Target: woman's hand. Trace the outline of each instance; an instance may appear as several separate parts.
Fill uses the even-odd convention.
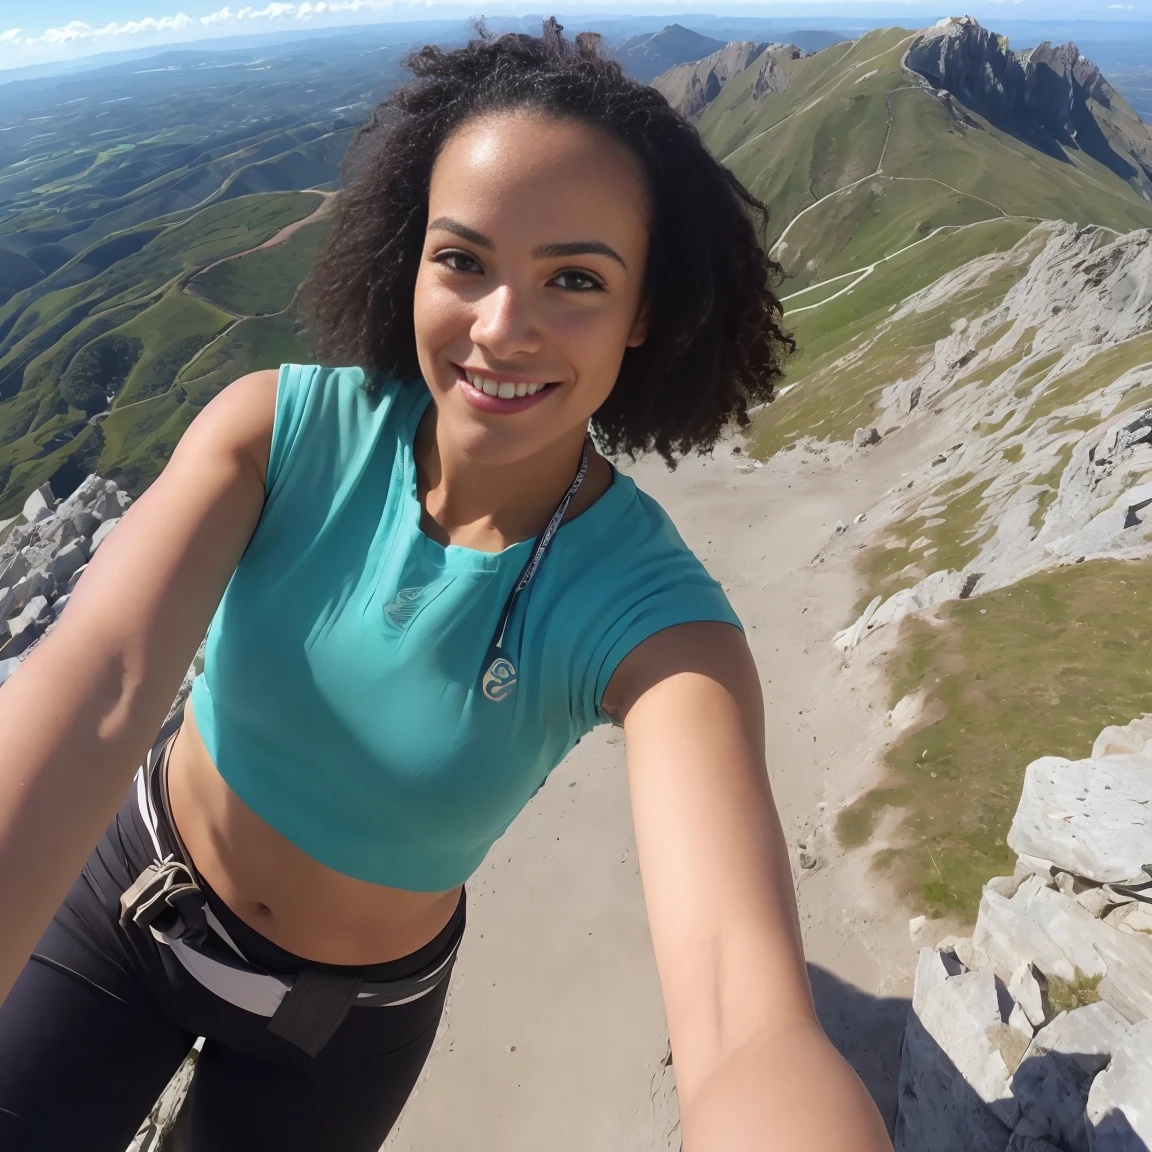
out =
[[[640,868],[669,1027],[686,1152],[891,1152],[879,1113],[858,1078],[825,1037],[816,1016],[807,979],[790,866],[765,766],[763,703],[754,662],[740,630],[723,623],[697,623],[668,628],[640,644],[619,666],[605,695],[605,709],[623,721]]]

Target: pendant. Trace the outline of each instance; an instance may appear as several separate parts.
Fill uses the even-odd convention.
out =
[[[492,701],[499,702],[509,697],[515,690],[518,679],[517,671],[512,662],[503,656],[497,656],[489,666],[484,675],[482,683],[482,690],[485,697]]]

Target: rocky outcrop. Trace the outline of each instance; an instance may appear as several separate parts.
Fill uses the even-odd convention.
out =
[[[65,501],[56,501],[47,483],[28,496],[21,516],[10,523],[0,547],[0,684],[5,680],[40,637],[50,629],[60,615],[89,560],[132,501],[130,497],[113,482],[91,475]]]
[[[973,935],[921,950],[902,1057],[895,1152],[1140,1152],[1152,1146],[1152,860],[1152,838],[1152,715],[1128,726],[1104,730],[1091,760],[1073,762],[1050,756],[1031,764],[1008,842],[1020,855],[1014,876],[995,878],[986,885]],[[1123,788],[1115,788],[1117,773],[1127,777]]]
[[[837,646],[847,651],[884,625],[952,600],[979,596],[1046,569],[1093,558],[1136,559],[1152,554],[1152,406],[1129,399],[1152,388],[1152,353],[1133,356],[1134,367],[1101,373],[1099,381],[1069,390],[1065,382],[1079,375],[1091,381],[1095,359],[1152,329],[1152,233],[1144,229],[1120,237],[1101,229],[1049,222],[1040,226],[1013,251],[976,260],[907,299],[888,323],[910,322],[1010,271],[1012,260],[1028,259],[1027,268],[997,307],[971,321],[958,321],[919,369],[886,388],[881,399],[886,421],[895,428],[945,404],[962,440],[922,469],[937,484],[954,486],[944,499],[900,489],[868,513],[868,524],[880,532],[893,520],[913,517],[927,508],[947,521],[951,502],[980,491],[979,548],[961,570],[910,570],[910,584],[836,637]],[[983,436],[970,431],[991,425],[998,430]]]
[[[29,496],[20,515],[9,522],[0,552],[0,686],[11,676],[40,639],[54,628],[90,560],[132,502],[130,496],[112,481],[91,474],[65,500],[57,501],[46,483]],[[169,711],[169,720],[183,707],[194,679],[204,667],[202,644]]]
[[[790,81],[789,62],[803,58],[807,53],[792,44],[783,45],[764,42],[741,41],[729,43],[722,49],[700,60],[672,67],[651,82],[681,114],[689,118],[697,117],[720,93],[723,86],[736,75],[747,70],[755,70],[751,82],[750,98],[755,102],[786,89]]]
[[[1089,155],[1146,195],[1152,194],[1152,137],[1136,114],[1111,87],[1094,64],[1082,56],[1074,43],[1056,46],[1046,42],[1025,52],[1012,52],[1005,37],[995,35],[969,16],[947,19],[916,37],[905,56],[905,65],[935,88],[946,92],[997,127],[1062,160],[1075,150]]]
[[[748,67],[769,45],[765,42],[739,41],[729,43],[723,48],[698,61],[677,65],[657,77],[651,83],[679,113],[688,118],[696,117],[719,93],[722,87],[732,76]]]

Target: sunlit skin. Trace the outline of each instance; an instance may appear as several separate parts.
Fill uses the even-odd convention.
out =
[[[448,139],[435,165],[429,195],[428,228],[415,290],[414,317],[419,364],[435,403],[435,445],[420,441],[430,531],[460,529],[464,538],[452,541],[493,550],[537,532],[540,493],[554,501],[573,476],[590,418],[613,389],[626,348],[640,344],[645,336],[643,289],[650,216],[647,190],[638,164],[627,151],[594,127],[519,111],[483,118],[465,125]],[[537,396],[511,402],[486,398],[463,379],[465,369],[499,380],[549,385]],[[608,466],[598,459],[572,514],[588,506],[610,481]],[[472,482],[453,487],[454,478],[466,471]]]
[[[648,239],[648,196],[636,161],[601,133],[579,124],[522,114],[484,118],[450,136],[434,168],[430,192],[428,232],[415,290],[414,319],[421,368],[434,400],[416,442],[425,532],[444,542],[493,552],[538,533],[575,472],[589,419],[612,389],[626,347],[644,336],[642,290]],[[450,918],[457,895],[404,892],[342,876],[303,854],[242,804],[214,768],[189,706],[171,757],[170,789],[174,816],[189,850],[209,883],[244,920],[282,947],[311,959],[332,963],[369,963],[401,956],[427,941]],[[502,380],[552,384],[524,411],[510,413],[460,380],[463,367]],[[596,454],[570,515],[585,511],[612,481],[609,465]]]
[[[419,363],[433,399],[414,443],[424,531],[439,541],[492,552],[540,533],[576,469],[589,420],[612,390],[626,349],[646,340],[643,286],[650,234],[649,194],[637,161],[608,136],[578,123],[519,112],[480,117],[449,136],[433,169],[426,236],[413,302]],[[880,1119],[863,1088],[821,1032],[810,999],[786,846],[771,797],[764,755],[764,711],[755,664],[742,632],[728,624],[704,621],[668,627],[638,644],[616,668],[602,705],[624,728],[630,796],[647,911],[675,1060],[685,1152],[891,1152]],[[232,383],[196,417],[165,468],[93,558],[57,628],[39,644],[0,693],[0,925],[0,997],[4,996],[129,787],[260,518],[275,411],[277,373],[260,371]],[[201,875],[238,916],[279,946],[312,961],[349,965],[373,964],[408,954],[431,940],[448,921],[459,894],[400,891],[340,875],[303,853],[244,805],[218,774],[188,708],[171,754],[169,784],[174,821]],[[465,370],[509,383],[549,384],[538,396],[500,403],[466,383]],[[612,467],[596,453],[569,516],[586,513],[612,482]]]

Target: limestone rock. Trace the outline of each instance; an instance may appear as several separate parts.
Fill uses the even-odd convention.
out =
[[[91,549],[93,555],[100,545],[118,523],[120,518],[118,516],[104,520],[93,534],[92,538]]]
[[[1089,1126],[1089,1147],[1092,1152],[1145,1152],[1152,1147],[1152,1020],[1133,1026],[1115,1050],[1110,1066],[1096,1077],[1088,1094],[1086,1114]]]
[[[963,577],[959,572],[948,570],[934,573],[910,588],[901,590],[879,604],[874,601],[853,626],[835,635],[833,642],[841,651],[850,651],[870,631],[888,624],[897,623],[910,614],[926,611],[958,596],[963,583]]]
[[[0,571],[0,587],[11,587],[29,572],[29,565],[27,560],[21,553],[17,553],[5,563]]]
[[[676,65],[655,78],[651,83],[680,114],[688,118],[695,117],[718,96],[723,85],[730,78],[751,65],[770,45],[762,42],[737,41],[728,43],[725,47],[697,61]]]
[[[49,483],[44,483],[28,496],[21,512],[27,521],[34,522],[51,513],[55,504],[55,500]]]
[[[1152,713],[1148,713],[1124,726],[1115,725],[1104,728],[1094,743],[1091,756],[1093,760],[1104,756],[1120,754],[1141,754],[1152,739]]]
[[[1008,985],[1008,990],[1016,1004],[1025,1014],[1031,1025],[1039,1029],[1044,1023],[1046,1014],[1044,1009],[1042,991],[1031,964],[1023,964],[1015,970]]]
[[[1085,1109],[1093,1077],[1109,1064],[1112,1053],[1120,1046],[1130,1025],[1108,1003],[1096,1002],[1061,1014],[1036,1034],[1012,1080],[1012,1090],[1021,1103],[1022,1118],[1054,1143],[1070,1152],[1090,1152]]]
[[[65,584],[77,570],[85,565],[88,559],[87,550],[82,541],[76,540],[62,548],[51,560],[48,567],[48,571],[57,586]]]
[[[1152,857],[1152,759],[1127,755],[1075,761],[1049,756],[1032,762],[1026,771],[1022,794],[1007,840],[1013,850],[1049,859],[1060,868],[1099,883],[1141,883],[1152,879],[1142,871]]]
[[[1010,1071],[990,1035],[1003,1023],[994,978],[989,971],[950,976],[943,958],[931,949],[921,949],[912,1009],[905,1032],[899,1087],[900,1108],[895,1131],[895,1152],[1003,1152],[1018,1110],[1009,1090]]]
[[[881,442],[881,435],[876,427],[867,428],[856,428],[853,438],[853,447],[857,450],[861,450],[866,447],[872,446]]]

